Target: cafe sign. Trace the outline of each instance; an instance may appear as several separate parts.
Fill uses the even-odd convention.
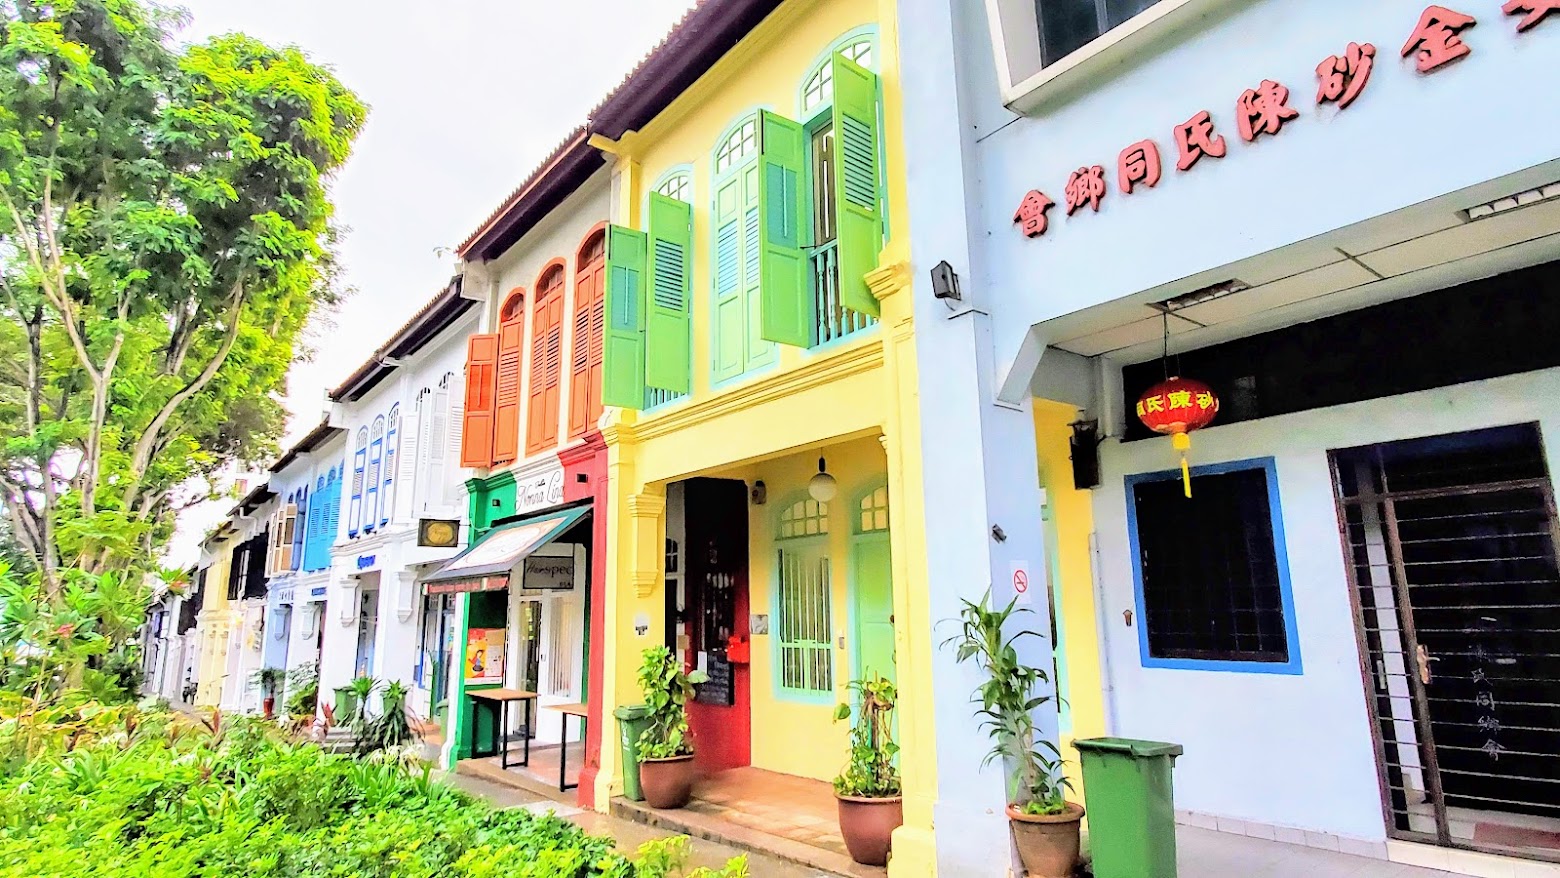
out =
[[[564,471],[560,466],[533,476],[516,479],[515,513],[519,514],[549,508],[563,503]]]
[[[1203,159],[1222,160],[1229,154],[1229,141],[1211,110],[1203,109],[1172,130],[1173,148],[1162,158],[1160,143],[1151,138],[1128,145],[1119,153],[1113,168],[1121,197],[1129,198],[1143,189],[1155,188],[1164,174],[1164,162],[1172,157],[1177,173],[1190,173]],[[1419,75],[1430,75],[1475,53],[1467,32],[1478,23],[1474,16],[1443,5],[1427,6],[1399,52],[1402,58],[1411,59]],[[1366,90],[1379,53],[1375,44],[1350,42],[1339,54],[1329,55],[1318,64],[1315,106],[1334,105],[1341,113]],[[1291,102],[1291,90],[1281,82],[1266,78],[1237,97],[1233,112],[1234,130],[1242,142],[1251,143],[1263,136],[1277,137],[1285,126],[1303,115]],[[1070,173],[1061,191],[1066,215],[1097,213],[1111,193],[1104,164],[1086,164]],[[1049,231],[1049,211],[1058,204],[1043,190],[1033,189],[1024,195],[1012,219],[1026,237],[1039,238]],[[1499,7],[1505,16],[1517,18],[1513,25],[1520,34],[1548,20],[1560,21],[1560,0],[1509,0]]]

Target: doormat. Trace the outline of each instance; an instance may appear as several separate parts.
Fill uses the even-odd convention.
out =
[[[1560,850],[1560,832],[1513,826],[1503,824],[1482,822],[1475,824],[1473,840],[1476,844],[1516,848],[1535,848],[1551,850]]]

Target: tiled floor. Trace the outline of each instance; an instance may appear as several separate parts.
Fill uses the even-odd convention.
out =
[[[830,786],[823,782],[749,768],[738,768],[703,779],[695,788],[695,800],[688,809],[752,829],[840,854],[847,853],[839,831],[837,805]]]
[[[1182,825],[1177,828],[1177,858],[1180,878],[1336,878],[1450,878],[1447,872],[1393,863],[1382,859],[1356,856]]]
[[[560,791],[559,786],[560,779],[559,750],[558,745],[538,745],[532,744],[528,766],[522,767],[516,764],[524,756],[521,744],[513,744],[510,753],[510,765],[507,771],[501,768],[499,757],[463,761],[460,765],[461,772],[520,787],[560,802],[573,804],[577,796],[576,790]],[[570,784],[577,784],[583,763],[584,747],[583,742],[575,742],[568,745],[566,781]]]

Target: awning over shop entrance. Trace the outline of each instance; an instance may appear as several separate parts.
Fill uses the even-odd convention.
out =
[[[590,506],[581,506],[540,515],[499,526],[424,581],[426,594],[436,594],[501,590],[507,588],[511,574],[516,565],[537,550],[560,537],[573,525],[590,511]]]

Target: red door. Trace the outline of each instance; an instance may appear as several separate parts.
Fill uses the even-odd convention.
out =
[[[702,662],[712,679],[699,687],[696,701],[688,706],[689,722],[694,736],[696,765],[707,774],[751,764],[751,678],[746,656],[730,654],[731,643],[746,644],[749,638],[747,495],[744,482],[719,479],[695,479],[685,483],[687,586],[686,619],[689,648],[683,659],[696,668]]]

